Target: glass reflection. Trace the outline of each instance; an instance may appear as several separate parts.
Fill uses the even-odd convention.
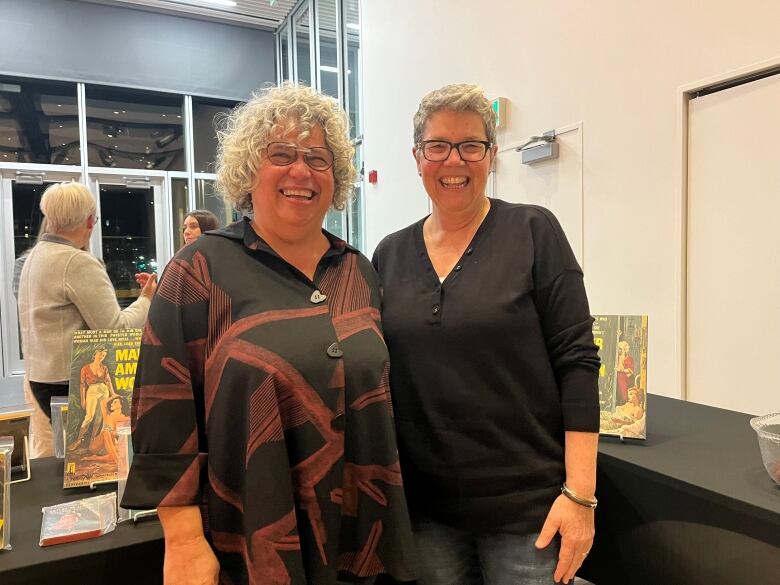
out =
[[[312,86],[310,43],[309,7],[307,7],[296,16],[294,21],[295,31],[295,58],[297,69],[297,73],[298,83],[305,85]]]
[[[290,49],[289,45],[290,41],[289,36],[289,25],[280,32],[281,58],[280,56],[281,64],[281,81],[291,80],[291,77],[289,67],[289,55]]]
[[[173,248],[176,250],[180,249],[184,244],[182,236],[184,219],[188,210],[188,181],[184,178],[173,178],[171,181],[171,197]]]
[[[218,141],[216,135],[216,125],[220,118],[228,114],[238,103],[234,102],[201,98],[193,98],[192,102],[193,114],[193,132],[195,172],[215,173],[214,163],[216,156]]]
[[[355,164],[358,171],[358,175],[354,190],[353,195],[348,204],[347,208],[349,216],[349,243],[359,249],[364,249],[363,232],[363,219],[364,215],[363,204],[363,182],[364,170],[362,158],[362,144],[356,146]]]
[[[348,112],[351,123],[351,138],[362,136],[362,122],[360,98],[360,81],[362,76],[361,67],[360,40],[360,8],[358,0],[344,0],[345,29],[346,35],[345,49],[346,59],[346,80],[348,96]]]
[[[344,240],[347,241],[345,211],[339,211],[331,208],[326,215],[325,220],[325,229],[331,233]]]
[[[132,303],[141,293],[133,275],[138,272],[157,272],[156,252],[154,191],[152,187],[133,188],[117,185],[102,185],[100,189],[100,220],[102,236],[101,246],[103,259],[110,279],[115,288],[120,306],[125,307]]]
[[[137,169],[181,171],[185,169],[185,156],[183,130],[183,96],[158,94],[133,90],[86,86],[86,101],[88,156],[90,166]]]
[[[337,30],[336,18],[337,0],[318,0],[317,5],[317,11],[319,47],[319,69],[320,91],[339,100],[340,95],[338,79]]]
[[[0,162],[11,162],[68,165],[80,165],[80,152],[76,85],[71,83],[43,82],[0,76]]]
[[[48,184],[39,185],[19,184],[15,180],[12,184],[12,201],[14,248],[14,258],[18,258],[33,246],[36,242],[42,219],[42,214],[39,207],[40,199]]]
[[[196,179],[195,184],[195,190],[196,208],[209,210],[217,216],[221,227],[233,222],[239,218],[238,214],[233,211],[232,208],[227,207],[221,196],[215,192],[214,187],[215,181],[210,179]]]

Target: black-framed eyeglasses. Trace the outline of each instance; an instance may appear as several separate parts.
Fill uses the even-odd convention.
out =
[[[471,140],[454,143],[442,140],[425,140],[418,143],[418,147],[422,150],[423,155],[426,160],[433,162],[440,162],[446,160],[454,147],[457,151],[461,159],[466,162],[478,162],[484,159],[488,150],[492,147],[492,143],[488,141],[481,141]]]
[[[302,153],[304,161],[311,169],[318,171],[324,171],[332,167],[334,160],[334,155],[329,149],[322,147],[303,148],[290,143],[280,142],[271,142],[265,148],[268,160],[274,165],[279,166],[287,166],[292,164],[298,159],[298,153]]]

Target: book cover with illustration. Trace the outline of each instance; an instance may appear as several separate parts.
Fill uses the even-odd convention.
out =
[[[41,533],[39,542],[40,546],[46,546],[94,538],[113,530],[116,525],[116,492],[59,504],[42,508],[42,515]]]
[[[594,315],[593,332],[595,343],[598,347],[601,364],[599,375],[600,434],[641,439],[646,439],[647,368],[648,316],[634,315]]]
[[[65,436],[65,465],[63,488],[84,486],[98,482],[117,481],[117,446],[119,425],[129,422],[132,393],[140,345],[141,329],[125,329],[121,330],[104,330],[76,331],[73,336],[68,412]]]

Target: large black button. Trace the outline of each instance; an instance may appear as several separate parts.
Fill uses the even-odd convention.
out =
[[[315,290],[312,294],[310,298],[310,301],[315,304],[319,304],[327,299],[327,296],[323,294],[318,290]]]
[[[462,266],[460,265],[456,265],[454,269],[456,272],[461,270],[462,268]]]
[[[440,311],[440,305],[436,304],[434,304],[432,308],[432,314],[437,316]]]
[[[339,358],[343,356],[343,351],[339,347],[338,343],[334,342],[327,349],[327,355],[332,358]]]
[[[333,430],[342,431],[344,430],[346,425],[345,422],[346,416],[342,413],[341,413],[334,416],[331,421],[331,426]]]

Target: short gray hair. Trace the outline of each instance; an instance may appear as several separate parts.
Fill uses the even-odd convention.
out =
[[[40,202],[40,209],[44,216],[48,231],[53,232],[69,231],[77,228],[84,224],[89,216],[95,214],[96,208],[96,202],[92,194],[86,186],[77,182],[65,182],[50,185],[45,191]]]
[[[424,96],[414,117],[414,145],[418,144],[422,139],[426,123],[432,114],[441,110],[449,110],[459,112],[476,112],[482,119],[487,139],[490,143],[495,143],[496,137],[496,116],[491,103],[486,97],[482,89],[478,85],[461,83],[448,85],[430,92]]]
[[[332,169],[335,183],[332,206],[338,210],[343,210],[354,187],[356,172],[353,161],[354,151],[348,132],[349,124],[347,116],[336,100],[324,95],[309,87],[285,82],[281,86],[268,88],[256,94],[246,103],[235,108],[230,115],[221,120],[221,128],[217,133],[219,144],[216,167],[217,179],[217,189],[228,204],[241,212],[252,211],[251,193],[262,158],[262,150],[274,133],[298,132],[301,138],[307,137],[313,127],[319,125],[323,130],[328,148],[333,152],[334,160]]]

